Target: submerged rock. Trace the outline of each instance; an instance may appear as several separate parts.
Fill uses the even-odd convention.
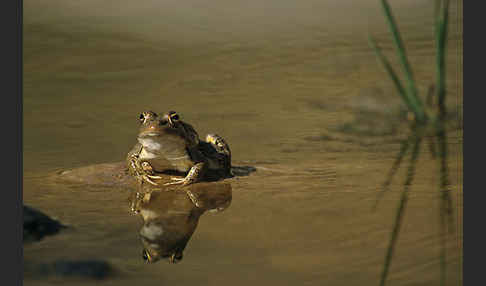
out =
[[[44,279],[50,276],[57,276],[65,278],[80,278],[100,280],[107,278],[114,274],[114,269],[108,262],[101,260],[57,260],[57,261],[46,263],[34,263],[30,261],[25,261],[24,266],[24,277],[28,277],[32,279]]]
[[[115,162],[113,163],[105,163],[70,169],[55,172],[50,178],[52,182],[57,184],[68,183],[103,186],[107,187],[128,188],[135,188],[137,185],[136,179],[129,174],[126,166],[126,162]],[[231,170],[235,177],[247,176],[256,171],[256,168],[252,166],[232,166]],[[170,182],[173,175],[169,174],[158,173],[158,175],[162,177],[161,182]]]
[[[77,183],[89,185],[94,185],[114,187],[125,187],[134,186],[136,182],[132,176],[128,172],[125,162],[118,162],[114,163],[105,163],[92,165],[71,169],[59,171],[54,174],[50,177],[57,183],[68,182],[73,183]]]

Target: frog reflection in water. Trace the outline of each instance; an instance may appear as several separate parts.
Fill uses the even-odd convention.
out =
[[[141,216],[143,220],[143,225],[139,232],[140,238],[143,246],[142,257],[147,263],[153,263],[161,259],[168,259],[168,263],[177,263],[182,259],[184,250],[196,228],[200,217],[205,211],[221,211],[227,208],[231,204],[232,192],[231,185],[226,182],[204,182],[188,186],[192,192],[196,194],[203,203],[204,207],[202,208],[195,207],[181,192],[171,192],[155,189],[146,184],[141,189],[142,191],[132,192],[129,201],[131,211]]]
[[[231,177],[231,153],[228,145],[223,138],[215,134],[208,134],[205,142],[200,140],[198,134],[191,125],[181,120],[176,112],[171,111],[161,117],[151,111],[140,114],[141,125],[138,136],[138,142],[127,155],[127,162],[130,173],[141,182],[147,182],[153,185],[159,185],[156,181],[163,178],[155,173],[174,172],[185,174],[185,178],[171,177],[172,182],[168,182],[163,185],[188,185],[199,181],[204,177],[212,179]]]

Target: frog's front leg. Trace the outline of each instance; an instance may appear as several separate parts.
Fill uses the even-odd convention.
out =
[[[156,179],[161,179],[162,177],[154,175],[154,172],[152,167],[148,162],[144,161],[142,162],[136,162],[138,163],[140,167],[139,170],[140,173],[138,178],[143,182],[145,182],[144,181],[156,186],[159,185],[155,182],[151,180]]]
[[[143,182],[147,182],[153,185],[159,185],[151,180],[156,179],[161,179],[161,177],[155,175],[152,167],[149,163],[140,159],[139,155],[142,149],[135,146],[134,149],[130,153],[128,157],[128,165],[129,171],[137,180],[141,185]]]
[[[127,155],[126,160],[129,174],[136,177],[140,175],[138,169],[139,171],[140,166],[138,162],[139,155],[141,152],[142,148],[143,148],[141,144],[137,143]]]
[[[173,182],[167,183],[164,185],[173,185],[180,184],[184,186],[194,183],[200,180],[202,176],[203,171],[207,163],[203,162],[198,162],[200,163],[197,163],[192,167],[188,173],[185,178],[174,178],[176,177],[170,178],[176,182]]]

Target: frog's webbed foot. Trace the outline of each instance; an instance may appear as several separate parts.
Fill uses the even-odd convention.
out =
[[[201,162],[196,164],[192,167],[188,173],[185,178],[178,178],[174,177],[170,178],[176,182],[170,182],[163,185],[180,185],[185,186],[196,182],[200,179],[202,171],[204,167],[204,162]]]
[[[156,182],[152,181],[152,178],[162,178],[157,176],[152,176],[144,174],[145,175],[142,175],[138,178],[142,181],[140,182],[147,182],[155,186],[159,185]]]
[[[200,162],[193,166],[185,178],[178,178],[174,177],[170,179],[174,181],[175,182],[171,182],[164,184],[167,185],[179,185],[186,186],[194,183],[198,181],[205,166],[205,162]],[[195,206],[199,208],[202,207],[203,204],[200,202],[195,194],[189,190],[185,189],[186,193],[188,197]]]
[[[145,182],[149,183],[153,185],[159,185],[152,180],[156,179],[161,179],[162,177],[154,175],[154,172],[152,167],[149,163],[145,161],[141,162],[140,161],[139,157],[135,154],[131,156],[130,161],[131,172],[137,180],[141,183]]]
[[[169,179],[176,181],[174,182],[165,183],[164,185],[176,185],[180,184],[182,185],[186,185],[190,184],[186,178],[179,178],[173,177]]]
[[[152,166],[147,162],[145,161],[140,164],[142,171],[142,172],[141,176],[143,180],[153,185],[158,185],[158,184],[151,180],[156,179],[161,179],[162,177],[154,175],[154,172]]]

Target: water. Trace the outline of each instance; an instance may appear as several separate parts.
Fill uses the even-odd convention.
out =
[[[339,1],[216,1],[144,1],[143,6],[130,1],[51,1],[48,6],[42,1],[29,0],[24,3],[24,202],[72,226],[70,230],[24,248],[24,260],[32,263],[51,262],[61,259],[95,259],[108,261],[116,270],[116,274],[100,283],[107,285],[160,284],[246,285],[250,283],[276,285],[374,285],[378,283],[404,171],[400,172],[376,213],[369,211],[406,131],[402,121],[394,119],[400,112],[399,98],[367,43],[368,32],[373,34],[389,56],[393,57],[392,44],[378,1],[367,0],[353,5]],[[135,141],[139,112],[147,109],[158,111],[176,110],[204,136],[213,131],[224,137],[231,146],[234,164],[255,166],[258,170],[249,176],[230,180],[232,188],[232,203],[223,213],[204,213],[186,248],[183,260],[175,266],[162,261],[149,265],[143,263],[138,232],[142,224],[140,217],[130,214],[128,205],[129,189],[46,184],[48,173],[55,170],[123,160]],[[439,277],[438,194],[435,183],[438,178],[436,163],[425,153],[421,160],[389,278],[390,285],[437,285]],[[448,246],[448,286],[462,283],[462,129],[458,129],[462,112],[462,2],[452,1],[448,57],[448,104],[453,118],[449,134],[450,172],[457,224]],[[393,1],[392,3],[421,92],[425,92],[434,78],[433,6],[431,1]],[[51,283],[86,284],[84,279],[39,276],[25,271],[24,285],[47,285]]]

